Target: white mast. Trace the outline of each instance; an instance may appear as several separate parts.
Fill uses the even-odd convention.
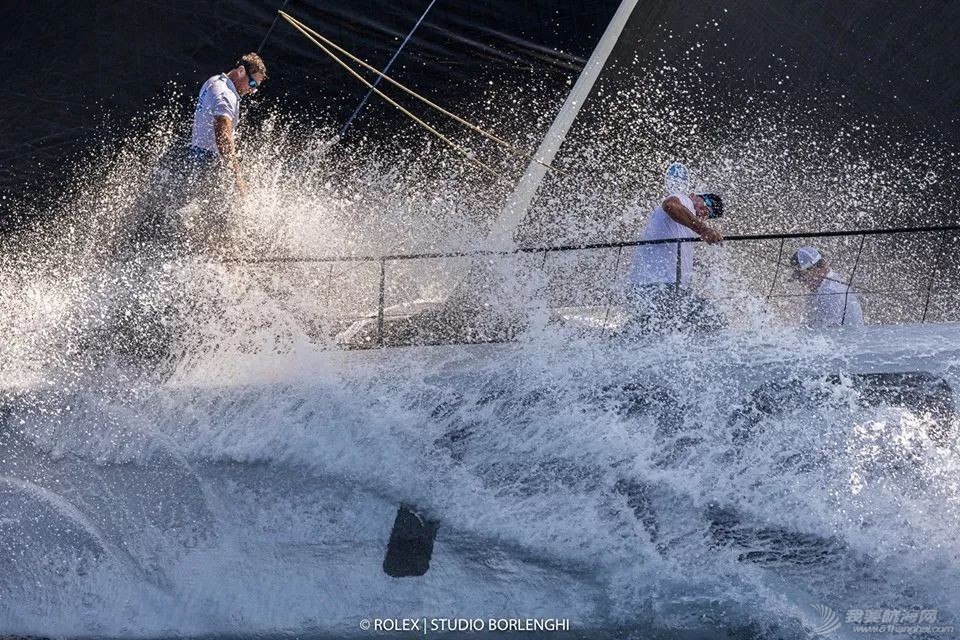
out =
[[[566,99],[564,104],[542,142],[535,156],[541,163],[552,164],[555,156],[605,64],[609,55],[620,36],[638,0],[623,0]],[[488,239],[491,248],[507,250],[512,249],[514,232],[526,214],[547,170],[542,164],[531,162],[507,202],[499,217],[495,222]]]

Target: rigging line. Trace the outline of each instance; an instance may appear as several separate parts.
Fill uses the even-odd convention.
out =
[[[280,15],[286,7],[289,1],[290,0],[284,0],[283,4],[279,10],[267,32],[264,37],[260,45],[257,50],[257,54],[260,54],[268,39],[275,27],[278,21]]]
[[[419,27],[437,0],[431,0],[429,4],[408,34],[383,69],[384,74],[389,70],[405,46]],[[354,120],[361,112],[373,93],[371,88],[363,98],[341,129],[340,136],[344,136]],[[378,85],[384,76],[378,75],[373,84],[374,88]]]
[[[777,266],[772,280],[770,289],[767,296],[768,298],[772,295],[777,283],[779,277],[780,269],[782,265],[782,261],[785,239],[781,238],[779,245],[779,248],[777,260]]]
[[[269,263],[302,262],[374,262],[384,257],[389,260],[403,260],[507,256],[522,254],[538,254],[544,252],[590,251],[596,250],[659,245],[678,243],[703,243],[702,238],[697,237],[670,238],[654,240],[638,240],[618,242],[588,243],[547,246],[522,246],[507,250],[480,249],[456,251],[378,256],[352,254],[336,256],[265,256],[231,261],[250,264]],[[725,237],[724,243],[751,241],[809,238],[850,237],[916,233],[949,232],[960,232],[960,225],[946,225],[946,226],[887,228],[852,231],[817,232],[804,232],[800,233],[732,235]],[[202,258],[203,254],[189,254],[197,258]],[[773,260],[764,256],[758,256],[765,260]]]
[[[947,235],[945,232],[941,237],[941,242],[934,261],[928,286],[921,322],[924,322],[928,312],[934,282],[941,265],[943,255],[947,240]]]
[[[508,142],[460,117],[410,89],[349,52],[297,20],[288,14],[281,12],[282,16],[294,25],[299,25],[302,32],[306,31],[353,61],[411,96],[459,123],[491,140],[513,154],[530,160],[552,171],[565,175],[570,174],[538,159],[533,155],[515,147]],[[375,88],[374,92],[379,93]]]
[[[610,313],[611,305],[617,278],[620,261],[623,251],[623,247],[619,247],[615,264],[612,272],[611,281],[608,285],[608,289],[609,293],[607,297],[606,306],[606,311],[601,329],[600,336],[603,337],[606,329]]]
[[[850,281],[847,285],[847,289],[844,293],[844,306],[840,324],[843,325],[845,320],[850,290],[850,286],[855,278],[856,272],[861,260],[863,248],[866,240],[866,236],[861,236],[861,240],[855,262],[852,270],[851,271]]]
[[[454,142],[375,87],[335,54],[305,31],[296,21],[286,14],[281,12],[282,16],[293,26],[347,71],[375,93],[461,154],[468,160],[498,179],[503,180],[502,176],[486,164],[472,156],[470,152]]]

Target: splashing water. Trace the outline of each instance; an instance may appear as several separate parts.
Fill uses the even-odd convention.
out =
[[[526,328],[512,344],[350,351],[336,350],[334,336],[376,311],[377,263],[250,263],[237,258],[442,252],[480,247],[511,184],[487,180],[444,151],[372,143],[334,144],[331,127],[278,114],[246,136],[243,160],[252,191],[214,233],[184,253],[137,236],[143,212],[180,188],[163,164],[180,133],[176,106],[152,116],[151,135],[110,143],[78,162],[72,184],[46,223],[6,239],[0,266],[0,313],[9,338],[0,346],[4,398],[0,444],[0,632],[128,637],[243,633],[353,634],[362,617],[568,617],[578,629],[619,629],[628,634],[721,633],[737,637],[803,637],[817,623],[813,603],[843,609],[957,609],[960,579],[958,456],[929,436],[933,416],[895,407],[863,408],[849,382],[828,380],[879,358],[887,365],[930,359],[949,382],[960,385],[955,326],[880,336],[896,345],[876,356],[876,345],[845,334],[808,334],[788,326],[751,279],[767,268],[715,249],[699,254],[705,291],[744,287],[724,308],[734,329],[715,336],[675,330],[655,341],[614,338],[547,321],[561,298],[581,306],[601,264],[605,286],[618,274],[611,261],[511,257],[490,261],[509,286],[481,303],[530,312]],[[552,180],[519,236],[540,242],[633,238],[668,159],[689,158],[696,178],[728,194],[736,228],[769,225],[777,229],[823,227],[820,211],[841,207],[835,225],[875,222],[876,202],[909,204],[924,195],[909,176],[910,157],[863,160],[849,135],[823,139],[815,121],[753,105],[695,140],[680,134],[697,119],[645,88],[606,96],[594,107],[602,126],[567,159],[574,176]],[[422,580],[390,580],[381,571],[384,545],[399,502],[414,504],[442,523],[430,571]],[[387,306],[439,302],[454,290],[471,261],[453,258],[395,267]],[[758,415],[756,389],[776,379],[794,380],[811,396],[828,400]],[[203,224],[207,209],[189,201],[169,215]],[[625,133],[632,157],[612,163]],[[504,176],[515,179],[522,167],[504,164]],[[763,202],[790,202],[772,214]]]

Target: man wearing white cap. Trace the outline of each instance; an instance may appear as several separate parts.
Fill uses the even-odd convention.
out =
[[[862,308],[857,296],[852,290],[831,267],[817,248],[809,246],[799,248],[790,259],[794,270],[793,277],[814,294],[806,297],[807,309],[807,324],[812,327],[858,326],[864,325]]]

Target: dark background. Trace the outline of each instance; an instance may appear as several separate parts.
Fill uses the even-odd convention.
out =
[[[5,29],[0,48],[3,88],[0,94],[0,223],[11,225],[17,211],[56,188],[69,159],[105,136],[121,134],[134,116],[151,108],[176,88],[184,92],[186,109],[203,80],[261,43],[282,0],[92,0],[86,1],[4,0]],[[786,97],[831,91],[844,95],[844,111],[869,115],[897,125],[908,137],[913,129],[960,149],[960,49],[956,41],[960,2],[766,0],[641,0],[612,58],[611,73],[636,59],[635,69],[686,50],[698,40],[724,54],[705,58],[704,74],[713,74],[731,96],[770,89],[783,79],[783,66],[792,69]],[[619,2],[607,0],[439,0],[394,67],[393,76],[468,117],[497,120],[477,98],[493,82],[502,93],[534,84],[540,96],[556,105],[590,53]],[[251,120],[279,105],[325,115],[335,122],[344,122],[365,91],[284,21],[278,22],[262,52],[272,77],[267,89],[243,107]],[[377,66],[382,67],[426,6],[429,0],[289,0],[285,10]],[[374,99],[352,135],[390,135],[396,115]],[[704,106],[721,114],[727,106],[721,102]],[[721,28],[705,28],[707,20],[717,20]]]

